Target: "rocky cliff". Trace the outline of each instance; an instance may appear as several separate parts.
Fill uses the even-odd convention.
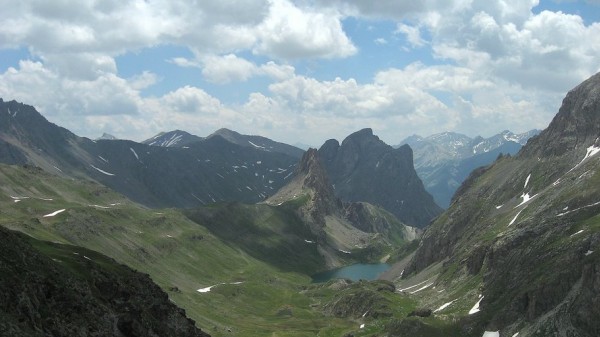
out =
[[[465,296],[466,289],[452,293],[452,287],[469,283],[478,285],[472,291],[482,295],[476,314],[468,316],[490,331],[501,331],[501,336],[511,336],[517,333],[521,336],[598,336],[600,325],[596,318],[600,313],[600,268],[600,216],[600,74],[592,77],[568,93],[557,115],[547,129],[529,141],[516,157],[502,157],[489,167],[474,171],[458,191],[449,210],[439,217],[424,234],[419,248],[404,274],[407,279],[436,265],[441,269],[430,285],[447,288],[447,296]]]
[[[363,129],[348,136],[341,144],[336,140],[328,140],[318,151],[321,160],[334,186],[336,195],[344,201],[355,202],[368,202],[386,209],[407,224],[419,227],[425,226],[436,216],[441,212],[441,208],[435,204],[431,195],[426,192],[421,181],[415,172],[411,148],[407,145],[396,149],[386,144],[373,134],[372,129]]]
[[[0,311],[0,336],[66,336],[113,336],[117,337],[168,336],[191,336],[204,337],[209,335],[196,328],[194,322],[186,317],[184,312],[169,301],[168,297],[147,275],[136,272],[101,255],[83,248],[38,241],[10,231],[0,227]]]

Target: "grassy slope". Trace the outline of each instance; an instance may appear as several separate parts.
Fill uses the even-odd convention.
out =
[[[236,205],[237,211],[214,218],[218,220],[236,219],[240,213],[251,214],[248,232],[228,231],[221,221],[199,225],[174,209],[152,210],[146,209],[95,183],[63,179],[35,169],[0,165],[0,225],[24,232],[38,239],[76,245],[97,251],[133,268],[149,274],[154,281],[166,291],[175,303],[186,310],[188,315],[205,331],[214,336],[236,335],[245,336],[339,336],[349,331],[358,330],[358,322],[352,318],[339,318],[323,315],[322,305],[332,299],[332,294],[313,293],[309,276],[291,270],[310,272],[320,268],[321,263],[315,249],[303,240],[311,238],[309,232],[297,222],[286,207],[278,209],[264,205],[254,206]],[[391,302],[400,309],[406,306],[405,298],[391,294]],[[241,282],[243,283],[218,285],[207,293],[198,293],[197,289],[219,284]],[[368,331],[383,330],[383,322],[374,321]],[[52,217],[43,216],[62,209],[66,210]]]

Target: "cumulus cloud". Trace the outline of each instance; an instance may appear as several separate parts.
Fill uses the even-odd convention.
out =
[[[400,23],[397,28],[396,33],[401,33],[405,35],[408,41],[412,47],[420,47],[426,44],[425,40],[421,38],[420,30],[419,27],[406,25],[407,24]]]
[[[221,57],[213,56],[205,57],[203,61],[204,65],[202,70],[202,74],[208,81],[220,84],[223,84],[235,81],[245,81],[253,75],[256,70],[256,66],[252,63],[242,58],[240,58],[233,54],[229,54]]]
[[[88,2],[24,0],[4,6],[0,14],[0,48],[26,48],[35,61],[24,61],[0,74],[0,96],[33,104],[58,123],[76,131],[85,129],[73,116],[82,115],[87,126],[100,125],[116,133],[131,130],[148,137],[167,128],[184,128],[201,136],[221,127],[231,127],[242,132],[260,133],[293,143],[298,140],[318,145],[319,140],[343,136],[365,126],[373,127],[386,141],[412,133],[427,134],[450,130],[471,133],[493,133],[516,124],[542,128],[555,112],[565,91],[600,69],[600,23],[588,24],[578,15],[536,10],[539,0],[473,0],[425,1],[265,0],[145,1],[141,0]],[[348,75],[327,78],[303,72],[317,59],[360,57],[362,52],[343,28],[349,16],[359,20],[392,20],[398,34],[403,34],[411,47],[434,58],[435,65],[416,62],[400,67],[376,70],[371,80],[357,80]],[[200,88],[188,85],[154,97],[143,97],[139,91],[161,82],[152,70],[122,78],[115,60],[120,55],[166,44],[188,48],[194,56],[190,58],[174,57],[167,61],[182,67],[188,67],[210,82],[222,85],[247,81],[254,76],[269,77],[271,85],[260,93],[251,93],[244,104],[234,105],[221,101]],[[373,35],[367,39],[369,44],[385,44],[386,40]],[[313,141],[305,137],[314,133]]]
[[[357,49],[344,32],[341,23],[342,15],[331,9],[322,9],[318,11],[308,8],[298,8],[292,2],[285,0],[272,0],[269,14],[263,23],[258,28],[259,43],[254,47],[254,52],[282,59],[314,58],[319,57],[331,58],[336,57],[345,57],[355,54]]]

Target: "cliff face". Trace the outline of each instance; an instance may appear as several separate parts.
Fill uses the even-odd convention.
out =
[[[473,316],[491,329],[504,331],[503,335],[536,336],[596,336],[600,330],[600,323],[591,316],[599,314],[600,300],[599,280],[600,222],[600,75],[595,75],[568,93],[557,115],[547,129],[529,141],[516,157],[502,157],[489,167],[474,171],[458,191],[450,208],[435,221],[424,233],[420,246],[405,272],[406,277],[422,271],[435,264],[442,265],[439,282],[448,285],[455,279],[475,279],[481,282],[476,292],[483,295],[480,307],[483,314]]]
[[[386,144],[373,134],[371,129],[364,129],[350,135],[340,144],[335,140],[328,140],[319,150],[319,156],[335,189],[335,194],[344,201],[353,202],[368,202],[381,207],[392,213],[400,220],[409,225],[420,227],[424,227],[436,216],[441,213],[441,208],[435,204],[431,195],[427,193],[413,166],[412,150],[407,144],[396,149]]]
[[[194,322],[185,316],[185,312],[170,302],[167,295],[144,274],[138,273],[99,254],[82,248],[38,241],[10,231],[0,227],[0,309],[0,336],[113,336],[117,337],[150,336],[183,336],[208,337],[209,335],[196,328]]]

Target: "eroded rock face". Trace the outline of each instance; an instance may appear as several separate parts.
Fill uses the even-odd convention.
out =
[[[426,192],[421,181],[414,170],[412,152],[408,144],[396,149],[386,144],[373,134],[372,129],[363,129],[348,136],[341,144],[335,140],[328,140],[319,150],[319,156],[335,189],[335,194],[344,201],[353,202],[368,202],[386,209],[406,224],[421,227],[426,225],[441,212],[441,208],[435,204],[431,195]]]
[[[600,133],[600,75],[596,75],[570,91],[550,126],[537,137],[530,140],[516,157],[501,157],[490,167],[474,172],[458,191],[450,208],[435,221],[425,232],[420,246],[406,270],[405,275],[423,270],[434,263],[444,261],[444,266],[452,266],[458,271],[454,277],[469,277],[479,274],[483,279],[481,309],[485,314],[476,317],[483,325],[502,329],[509,336],[517,332],[522,336],[597,336],[600,332],[600,322],[596,319],[600,300],[599,268],[600,234],[597,226],[600,209],[600,189],[599,180],[600,156],[589,151],[598,148]]]
[[[196,327],[194,322],[185,316],[185,312],[170,302],[167,295],[146,275],[136,272],[105,257],[81,249],[81,255],[76,254],[75,248],[42,242],[46,252],[56,251],[63,256],[62,260],[51,258],[39,252],[26,241],[23,235],[13,233],[0,226],[0,331],[0,336],[128,336],[184,336],[205,337],[210,336]],[[83,254],[94,256],[94,260],[85,258]],[[102,264],[96,263],[97,258]]]
[[[531,139],[530,143],[521,151],[520,155],[524,157],[536,157],[540,156],[545,157],[565,155],[568,152],[577,149],[585,148],[591,144],[599,145],[600,129],[600,72],[582,83],[570,91],[563,100],[561,108],[548,127],[538,136]]]

